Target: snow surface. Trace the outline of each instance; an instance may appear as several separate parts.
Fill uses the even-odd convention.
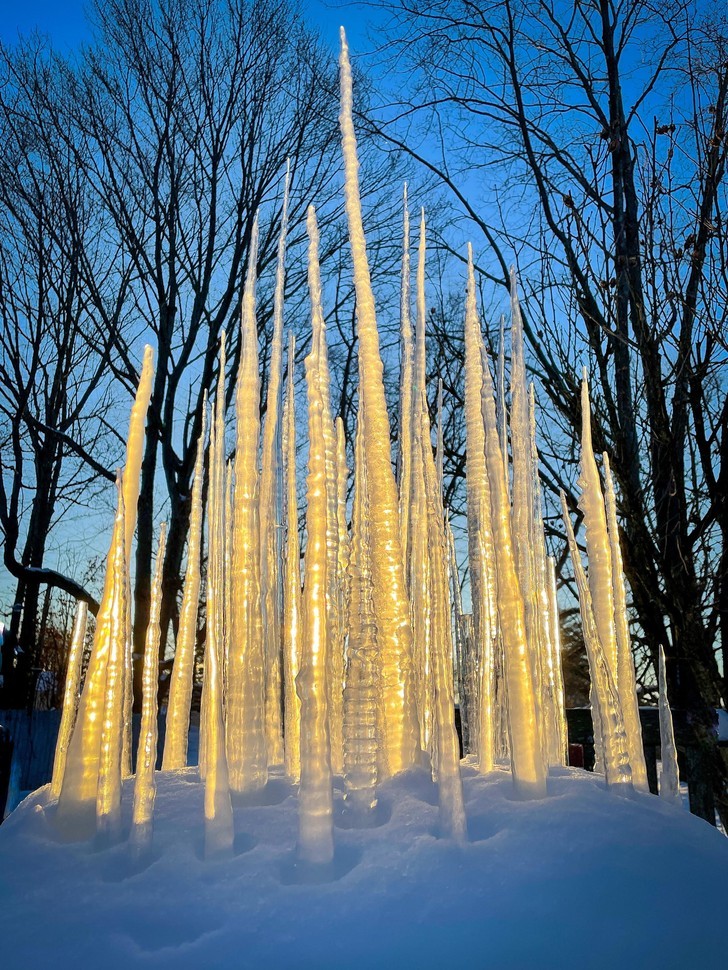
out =
[[[728,841],[706,823],[652,795],[638,794],[628,799],[605,790],[603,778],[573,768],[549,776],[547,800],[516,801],[509,772],[496,771],[484,778],[466,765],[463,776],[470,842],[462,847],[438,837],[437,791],[425,774],[409,773],[382,786],[377,827],[362,830],[347,826],[339,785],[336,792],[336,857],[331,870],[301,872],[294,862],[297,833],[296,791],[283,776],[273,776],[262,795],[235,803],[235,857],[216,861],[203,860],[203,790],[194,768],[157,774],[154,852],[144,865],[133,865],[127,842],[101,851],[90,844],[61,845],[55,838],[47,786],[27,798],[0,828],[0,961],[4,970],[32,967],[117,968],[411,968],[668,968],[724,965],[724,919],[728,904]],[[124,826],[129,827],[133,791],[127,780],[124,793]]]

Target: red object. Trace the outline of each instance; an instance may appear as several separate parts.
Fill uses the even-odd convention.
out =
[[[582,744],[575,744],[569,743],[568,748],[568,755],[569,765],[575,767],[584,768],[584,748]]]

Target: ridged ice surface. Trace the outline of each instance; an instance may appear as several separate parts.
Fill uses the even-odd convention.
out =
[[[480,325],[477,313],[472,251],[469,247],[468,260],[468,282],[465,319],[465,400],[464,409],[466,440],[466,486],[468,551],[474,635],[478,650],[480,671],[475,738],[480,768],[484,772],[490,771],[495,761],[495,649],[498,632],[493,535],[491,525],[491,489],[486,466],[485,447],[485,429],[482,410],[483,368],[481,353]]]
[[[380,641],[386,753],[389,771],[394,773],[413,766],[418,762],[419,734],[413,686],[412,655],[412,634],[401,549],[397,488],[391,463],[390,430],[385,398],[374,299],[366,253],[358,179],[358,163],[352,113],[352,80],[345,35],[342,28],[340,66],[341,88],[340,121],[345,170],[345,196],[357,305],[357,326],[359,341],[360,392],[366,418],[364,448],[371,505],[371,536],[375,554],[372,559],[373,597]]]
[[[101,751],[101,733],[105,700],[115,579],[114,562],[115,536],[113,536],[107,561],[104,587],[89,662],[72,737],[68,750],[57,819],[59,827],[68,838],[89,837],[95,829],[95,808],[98,786]],[[127,442],[123,502],[126,509],[124,536],[124,559],[129,563],[135,525],[140,473],[145,436],[146,415],[151,395],[154,372],[152,348],[146,346],[140,380],[131,414]]]
[[[319,345],[315,341],[306,359],[309,447],[307,490],[305,576],[303,598],[303,629],[300,670],[296,682],[301,705],[299,815],[298,858],[306,864],[325,865],[333,860],[333,782],[328,711],[327,656],[330,645],[329,638],[327,591],[328,550],[327,545],[327,494],[326,449],[323,428],[323,404],[320,387]]]
[[[280,538],[281,532],[281,455],[280,408],[282,373],[286,241],[289,197],[290,164],[287,162],[277,259],[271,349],[265,415],[262,432],[262,449],[260,487],[261,603],[265,641],[265,708],[267,755],[269,764],[283,763],[283,732],[281,702],[282,692],[282,674],[280,654],[281,616]]]
[[[174,662],[171,675],[163,763],[164,770],[184,768],[187,763],[187,748],[194,673],[194,660],[201,579],[200,568],[200,554],[202,541],[203,509],[202,493],[203,489],[205,445],[207,410],[207,398],[204,394],[202,426],[198,442],[191,501],[188,553]]]
[[[615,680],[598,631],[590,590],[574,535],[565,497],[562,491],[561,496],[562,511],[578,592],[585,644],[588,658],[593,695],[596,699],[596,704],[592,703],[592,716],[596,738],[598,728],[603,750],[603,769],[608,786],[632,787],[628,749],[623,717]]]
[[[142,684],[143,694],[139,743],[137,749],[134,796],[130,842],[134,851],[141,856],[148,852],[152,844],[154,807],[156,796],[156,781],[155,774],[157,755],[158,723],[158,682],[160,631],[160,617],[162,597],[162,573],[166,543],[166,523],[161,523],[154,574],[150,591],[150,611],[145,643]]]
[[[258,229],[256,220],[251,241],[248,271],[243,298],[241,326],[241,352],[236,391],[236,445],[234,469],[233,534],[231,581],[231,632],[229,644],[226,710],[226,738],[230,786],[233,791],[258,790],[265,785],[267,778],[267,761],[265,723],[265,655],[261,613],[259,517],[258,513],[259,377],[255,300]]]

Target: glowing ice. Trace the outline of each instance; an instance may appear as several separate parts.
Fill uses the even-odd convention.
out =
[[[260,482],[261,603],[265,641],[265,708],[267,752],[269,764],[283,763],[282,702],[282,679],[280,657],[280,633],[281,627],[280,604],[280,555],[281,511],[280,434],[279,419],[281,388],[286,241],[289,195],[290,165],[287,161],[277,258],[276,281],[274,296],[273,327],[265,417],[262,432],[262,456]]]
[[[494,716],[495,681],[494,652],[497,624],[493,551],[493,536],[491,526],[491,489],[486,468],[485,447],[485,430],[482,407],[483,381],[483,365],[480,350],[480,327],[477,313],[472,251],[468,246],[468,281],[465,320],[465,419],[467,464],[466,469],[466,489],[471,599],[475,641],[480,660],[480,675],[477,731],[475,735],[480,769],[484,774],[492,769],[495,758]]]
[[[113,534],[107,562],[105,581],[90,658],[71,741],[69,746],[56,819],[59,828],[67,838],[88,838],[95,829],[95,809],[98,787],[102,722],[105,699],[115,579],[114,560],[117,536]],[[154,370],[152,348],[146,346],[139,385],[131,414],[127,443],[123,501],[126,509],[124,537],[124,559],[129,561],[135,524],[147,410],[151,395]]]
[[[207,409],[207,398],[206,393],[203,397],[202,424],[198,441],[191,501],[190,522],[187,561],[176,648],[170,683],[163,761],[163,771],[184,768],[187,763],[187,754],[191,700],[192,696],[200,585],[200,556],[202,537],[203,505],[202,499]]]
[[[166,543],[166,523],[161,524],[155,569],[150,592],[150,611],[146,634],[143,667],[143,691],[140,735],[137,751],[132,824],[130,840],[133,851],[138,855],[145,853],[151,847],[153,828],[153,814],[156,795],[155,772],[157,756],[158,681],[159,647],[161,634],[159,622],[161,606],[162,573]]]
[[[124,537],[125,521],[123,479],[120,475],[117,479],[118,507],[114,533],[113,560],[113,590],[111,607],[109,645],[104,698],[102,713],[98,783],[96,797],[96,825],[97,837],[105,844],[119,839],[121,828],[122,747],[124,732],[123,716],[124,712],[124,631],[127,606],[126,597],[126,577],[127,563]]]
[[[344,699],[344,765],[345,799],[348,808],[356,819],[364,819],[375,807],[379,757],[378,742],[380,722],[378,680],[378,648],[372,596],[371,557],[366,470],[363,453],[363,410],[359,408],[355,446],[354,489],[351,554],[349,562],[350,587],[351,591],[348,655]]]
[[[615,681],[600,638],[593,610],[591,594],[572,527],[565,496],[562,491],[561,495],[562,513],[578,590],[584,637],[586,647],[593,690],[597,703],[592,705],[592,715],[595,734],[599,726],[603,747],[604,769],[607,785],[631,789],[631,772],[624,724]]]
[[[511,526],[511,517],[504,463],[499,440],[492,380],[484,346],[480,346],[483,357],[483,391],[482,402],[485,426],[486,464],[491,490],[491,518],[495,552],[497,604],[504,654],[505,679],[507,686],[511,765],[515,787],[523,797],[544,797],[546,793],[546,777],[536,716],[533,676],[526,640],[525,611],[516,569]]]
[[[603,455],[605,482],[605,502],[611,555],[617,655],[616,680],[625,726],[633,783],[638,790],[649,791],[643,744],[635,675],[634,659],[632,653],[627,613],[626,596],[616,508],[616,500],[609,459],[606,451]]]
[[[286,538],[283,621],[284,705],[284,718],[285,765],[287,774],[296,781],[300,775],[300,702],[296,689],[296,680],[300,664],[301,614],[300,552],[298,526],[296,462],[295,394],[294,389],[295,340],[292,333],[289,341],[287,390],[283,422],[284,432],[283,443],[286,484],[286,502],[285,506]]]
[[[303,599],[303,633],[301,667],[296,682],[301,705],[299,816],[298,856],[302,862],[317,864],[327,864],[333,859],[333,800],[327,689],[327,653],[329,646],[329,628],[327,620],[327,503],[326,452],[323,428],[323,403],[319,384],[320,366],[318,341],[313,338],[311,351],[305,362],[308,397],[309,459],[308,465],[306,526],[307,538]]]
[[[76,717],[81,676],[81,670],[87,623],[88,603],[79,599],[77,607],[68,659],[61,720],[55,753],[51,784],[51,799],[57,799],[60,795],[65,769],[67,753]]]
[[[308,277],[312,317],[312,342],[316,349],[317,380],[322,402],[322,430],[324,439],[326,467],[327,531],[327,611],[328,639],[327,675],[329,698],[332,766],[336,774],[341,774],[343,762],[343,746],[342,735],[344,639],[340,623],[337,581],[339,572],[338,555],[339,529],[336,437],[331,414],[330,395],[330,380],[325,322],[323,313],[319,258],[319,235],[314,207],[309,205],[307,216],[307,230],[309,238],[308,263]]]
[[[459,744],[454,721],[454,699],[452,669],[452,645],[449,596],[448,555],[439,485],[431,447],[429,419],[423,406],[420,422],[420,430],[427,496],[427,522],[430,565],[431,569],[432,621],[431,653],[434,715],[433,746],[436,752],[437,778],[439,796],[440,824],[443,835],[459,841],[466,841],[467,833],[459,760]]]
[[[258,224],[256,219],[251,237],[247,277],[244,290],[241,323],[241,350],[236,393],[236,444],[234,474],[232,575],[231,580],[231,634],[229,645],[226,716],[226,739],[230,786],[233,791],[257,790],[267,783],[264,687],[264,649],[260,602],[260,546],[258,504],[259,380],[255,303]]]
[[[398,495],[391,463],[389,420],[386,405],[374,300],[366,252],[358,179],[358,163],[352,113],[352,79],[345,34],[342,27],[340,65],[341,97],[340,121],[345,169],[345,195],[354,273],[359,343],[360,393],[366,418],[364,450],[370,499],[372,544],[376,551],[372,564],[374,606],[380,642],[388,768],[392,774],[411,767],[418,762],[419,736],[412,675],[412,633],[406,589],[399,528]]]

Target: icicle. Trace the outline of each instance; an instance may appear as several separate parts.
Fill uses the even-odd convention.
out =
[[[360,824],[364,824],[377,804],[376,792],[379,755],[378,730],[380,721],[378,698],[378,648],[372,596],[371,556],[366,471],[363,453],[363,411],[359,407],[355,448],[355,485],[352,524],[352,546],[349,567],[351,594],[348,655],[344,701],[344,766],[345,800],[348,809]]]
[[[95,807],[99,776],[100,746],[110,640],[114,578],[114,553],[116,538],[114,534],[107,560],[105,581],[86,678],[68,752],[56,819],[59,828],[67,838],[90,838],[95,827]],[[129,561],[135,524],[147,410],[151,395],[154,372],[152,348],[146,346],[140,380],[130,419],[124,475],[124,504],[129,513],[125,517],[125,560]]]
[[[561,660],[555,656],[552,635],[551,609],[549,588],[550,582],[548,568],[542,511],[542,494],[538,467],[539,459],[536,438],[535,405],[535,390],[532,382],[529,388],[529,413],[530,447],[532,482],[531,491],[533,502],[531,520],[531,537],[530,542],[534,572],[534,587],[541,654],[542,694],[542,704],[545,754],[550,765],[565,765],[565,751],[561,734],[557,680],[559,676],[556,669]]]
[[[466,644],[463,626],[463,614],[461,588],[456,556],[454,536],[448,512],[445,520],[449,570],[453,611],[453,619],[455,654],[455,686],[456,702],[459,706],[463,747],[466,753],[470,751],[469,727],[466,705],[464,701],[464,667]]]
[[[225,507],[226,501],[224,421],[224,356],[221,355],[221,376],[211,429],[209,467],[208,514],[207,629],[203,689],[205,717],[201,726],[200,751],[204,753],[204,761],[200,759],[200,772],[205,784],[204,806],[205,822],[205,857],[229,854],[232,850],[234,834],[232,807],[230,797],[223,711],[222,667],[220,661],[223,644],[223,618],[225,591]]]
[[[158,722],[158,685],[159,647],[161,632],[159,623],[162,597],[162,574],[166,543],[166,523],[161,523],[154,575],[151,588],[150,613],[146,634],[143,667],[143,690],[140,734],[137,751],[132,824],[130,842],[133,853],[138,857],[146,853],[151,847],[153,831],[153,814],[156,795],[155,772],[157,756]]]
[[[366,419],[364,448],[370,501],[372,547],[378,551],[372,562],[374,607],[380,642],[388,767],[392,774],[416,765],[419,755],[419,734],[413,684],[412,657],[412,634],[400,539],[397,490],[391,463],[390,432],[383,382],[383,367],[380,354],[374,300],[367,260],[358,181],[358,163],[352,113],[352,79],[345,34],[342,27],[340,65],[341,93],[340,121],[345,169],[345,191],[356,295],[361,385],[360,392]]]
[[[98,786],[96,796],[96,834],[101,843],[108,844],[117,840],[120,834],[121,823],[122,768],[124,681],[124,630],[127,605],[125,576],[127,568],[124,534],[125,530],[125,516],[123,478],[119,473],[117,477],[118,507],[113,548],[113,591],[111,608],[109,646],[101,729]]]
[[[421,212],[416,283],[416,302],[417,310],[410,424],[411,430],[410,461],[410,479],[408,560],[407,564],[413,635],[414,676],[421,743],[424,749],[429,750],[432,742],[431,729],[432,712],[431,705],[430,633],[431,607],[429,554],[427,534],[427,501],[424,474],[424,461],[420,431],[422,407],[426,405],[426,302],[425,295],[426,229],[424,209]]]
[[[348,563],[350,552],[350,545],[347,522],[347,497],[349,470],[347,465],[346,444],[343,420],[339,415],[336,420],[337,468],[337,513],[338,535],[337,591],[339,599],[338,607],[340,650],[343,659],[348,626],[349,592]]]
[[[399,488],[400,532],[406,578],[409,583],[407,571],[409,540],[409,523],[411,488],[412,418],[413,368],[413,348],[410,312],[410,264],[409,241],[409,213],[407,199],[407,185],[405,182],[403,202],[403,249],[401,275],[401,294],[400,311],[401,347],[399,420],[399,458],[398,462]]]
[[[296,466],[296,442],[294,382],[295,338],[291,332],[289,341],[287,395],[284,407],[284,464],[286,480],[286,541],[283,630],[284,694],[284,717],[285,765],[287,774],[295,781],[300,778],[300,702],[296,689],[296,680],[300,664],[301,612],[300,553],[298,526]]]
[[[486,466],[491,489],[491,518],[495,552],[498,617],[503,642],[504,668],[508,702],[508,719],[510,735],[511,767],[517,791],[526,797],[542,798],[546,793],[546,776],[537,721],[533,678],[526,640],[525,613],[515,562],[511,525],[510,507],[504,465],[498,436],[492,380],[483,345],[483,406],[486,442]]]
[[[163,771],[186,768],[191,700],[193,687],[195,650],[200,587],[200,553],[202,537],[203,508],[202,499],[204,472],[205,438],[207,421],[207,393],[203,397],[201,428],[198,440],[190,509],[190,518],[187,563],[175,654],[170,683],[163,761]]]
[[[224,642],[221,661],[221,673],[223,697],[223,708],[226,713],[228,686],[229,658],[231,650],[233,619],[232,575],[233,569],[234,509],[234,471],[233,460],[226,461],[225,486],[225,539],[224,562]]]
[[[549,613],[551,629],[550,643],[551,642],[556,691],[556,709],[558,716],[559,743],[562,761],[565,766],[568,762],[568,735],[565,705],[560,628],[560,617],[557,597],[556,576],[556,565],[553,557],[548,557],[548,579]]]
[[[660,778],[660,797],[681,804],[679,785],[679,776],[677,754],[674,733],[672,715],[668,699],[664,649],[660,643],[659,648],[659,714],[662,768]]]
[[[605,504],[611,555],[615,629],[617,648],[616,682],[625,725],[633,784],[637,790],[649,791],[643,744],[633,656],[631,646],[627,613],[626,596],[613,480],[608,456],[606,451],[603,455],[605,482]]]
[[[598,703],[592,706],[592,714],[596,730],[596,721],[600,721],[604,756],[604,769],[607,786],[628,789],[632,788],[627,742],[616,684],[600,638],[593,610],[591,594],[575,538],[564,493],[561,491],[561,505],[579,598],[585,644],[589,661],[590,675]]]
[[[85,601],[78,600],[70,648],[68,656],[62,713],[54,759],[50,792],[50,799],[57,800],[60,796],[65,770],[67,754],[77,712],[83,654],[86,634],[88,605]]]
[[[338,611],[339,599],[337,587],[338,563],[338,538],[336,440],[330,402],[330,380],[326,339],[326,331],[322,303],[319,257],[319,236],[314,207],[309,205],[307,216],[307,230],[310,242],[309,247],[308,276],[312,313],[312,343],[316,348],[317,375],[322,401],[322,425],[325,449],[327,502],[327,621],[329,630],[328,675],[332,765],[335,773],[340,774],[343,768],[342,722],[343,718],[343,644],[344,640]]]
[[[444,493],[444,447],[443,424],[443,385],[442,378],[438,378],[437,408],[437,427],[436,450],[436,466],[438,486],[442,497]]]
[[[428,505],[428,538],[430,550],[432,609],[432,657],[438,787],[441,832],[446,837],[466,842],[467,830],[459,762],[459,744],[454,719],[455,712],[452,673],[452,644],[448,588],[447,549],[444,527],[444,519],[436,468],[431,449],[429,421],[424,404],[421,410],[421,436]]]
[[[132,776],[132,729],[133,707],[133,663],[132,640],[132,596],[130,570],[127,565],[124,578],[125,587],[124,598],[126,606],[122,628],[123,660],[123,684],[124,688],[123,703],[123,726],[122,749],[122,779]]]
[[[298,857],[304,863],[325,864],[333,860],[333,778],[331,765],[327,686],[327,658],[329,626],[327,620],[327,502],[326,455],[323,428],[323,407],[319,379],[318,343],[314,340],[305,362],[308,396],[309,458],[307,484],[307,493],[305,573],[303,599],[303,636],[301,668],[297,678],[297,688],[301,703],[301,776],[299,792],[299,822]]]
[[[215,487],[214,506],[219,532],[214,539],[210,531],[210,544],[218,543],[219,547],[211,550],[217,564],[215,611],[217,658],[220,681],[220,689],[224,707],[224,689],[226,677],[229,616],[229,580],[231,548],[229,537],[232,533],[231,492],[225,450],[225,405],[226,331],[222,330],[220,338],[218,377],[214,407],[211,419],[211,430],[214,434],[215,445],[213,461],[212,446],[210,456],[210,479],[217,483]]]
[[[512,508],[512,531],[516,566],[525,613],[526,643],[532,674],[536,712],[536,724],[542,755],[546,760],[544,729],[542,654],[544,650],[539,619],[537,582],[532,542],[534,498],[527,388],[522,324],[515,272],[512,268],[511,273],[512,334],[511,339],[511,449],[513,469]]]
[[[492,771],[495,758],[494,710],[495,688],[494,652],[496,632],[496,607],[493,535],[491,524],[491,488],[486,467],[485,446],[485,430],[482,407],[483,381],[480,330],[477,311],[472,248],[468,245],[468,281],[465,322],[465,391],[466,467],[466,488],[469,565],[475,648],[480,658],[480,682],[477,686],[478,699],[468,697],[469,709],[478,711],[478,724],[473,726],[481,773]]]
[[[234,473],[232,574],[231,579],[231,633],[229,648],[226,708],[226,738],[230,786],[233,791],[258,790],[267,783],[267,765],[265,723],[264,647],[260,605],[260,542],[258,508],[259,383],[255,303],[258,226],[256,217],[250,244],[248,270],[243,296],[241,328],[241,352],[236,394],[236,444]]]
[[[500,331],[498,361],[496,378],[497,382],[497,398],[496,409],[499,438],[503,458],[506,481],[510,492],[510,481],[508,461],[508,416],[506,402],[505,340],[505,315],[501,313],[500,322]]]
[[[613,575],[611,550],[607,527],[606,513],[599,476],[592,445],[590,403],[586,368],[584,368],[581,391],[582,423],[581,458],[579,485],[582,490],[577,504],[583,513],[588,563],[588,578],[597,630],[614,679],[618,684],[617,651],[614,618]]]
[[[273,310],[273,329],[266,406],[262,432],[262,456],[260,486],[261,594],[266,664],[266,738],[269,764],[283,763],[282,709],[282,681],[280,655],[281,601],[280,578],[281,491],[280,470],[280,414],[286,240],[288,213],[290,164],[287,160],[280,234],[278,245],[276,280]]]

